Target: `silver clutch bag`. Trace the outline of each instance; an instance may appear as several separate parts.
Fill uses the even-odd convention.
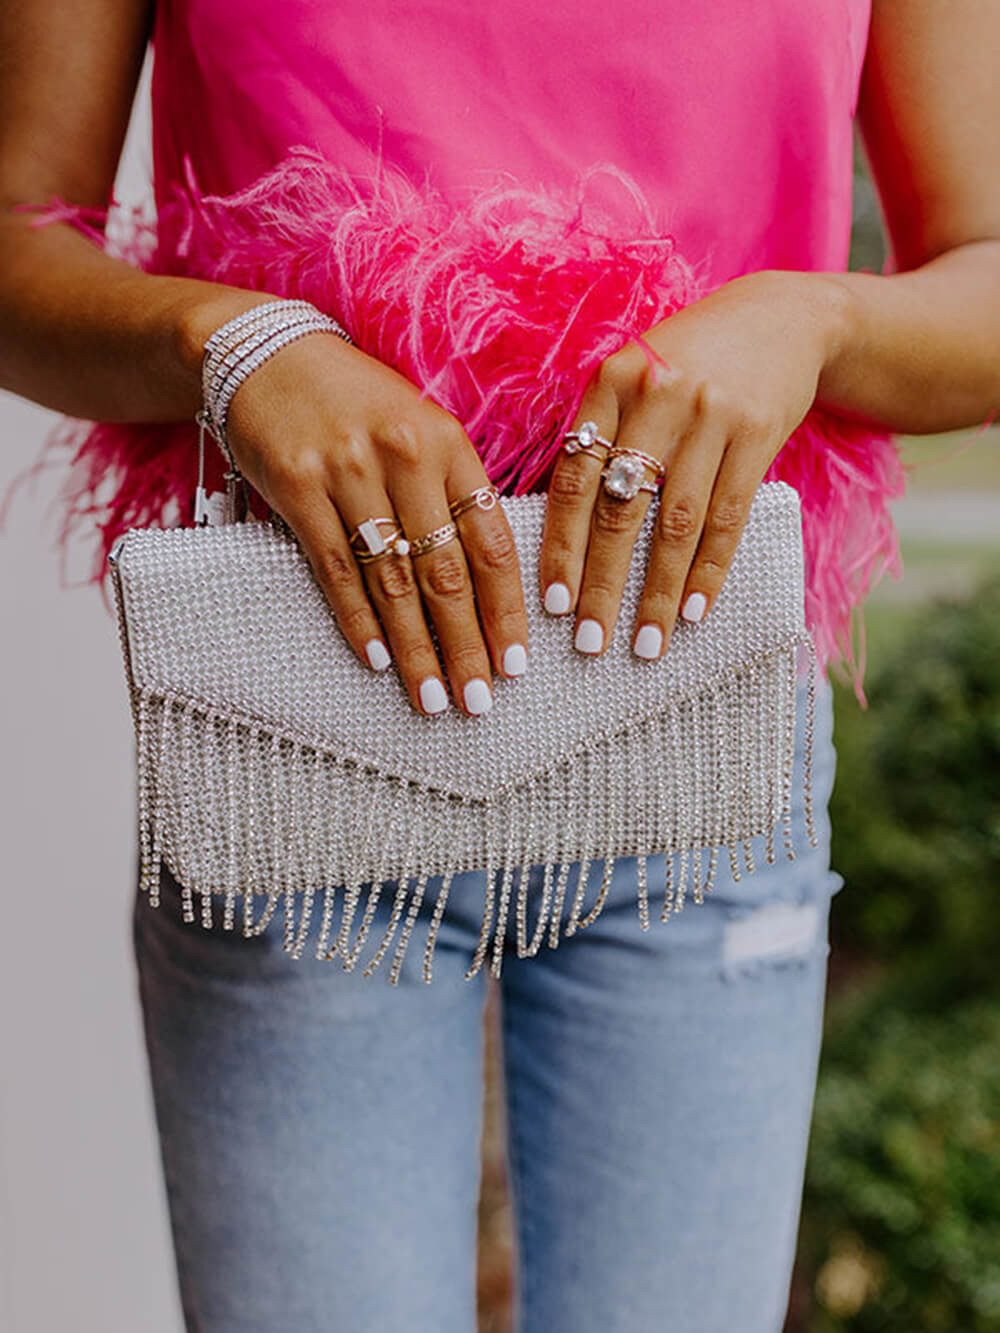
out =
[[[769,861],[779,827],[787,855],[793,855],[790,814],[799,649],[809,653],[809,700],[815,691],[815,665],[805,625],[801,520],[797,492],[781,482],[762,484],[721,596],[702,624],[678,623],[665,657],[651,664],[633,656],[628,633],[638,604],[654,517],[651,507],[638,540],[616,634],[604,655],[590,659],[572,649],[572,624],[544,613],[535,594],[545,496],[501,498],[516,540],[528,595],[530,668],[516,681],[497,680],[492,711],[472,719],[455,709],[434,718],[415,713],[395,672],[373,673],[360,664],[344,640],[298,545],[280,523],[255,521],[208,527],[130,530],[109,557],[136,738],[141,886],[157,906],[161,861],[181,886],[184,917],[211,927],[214,897],[230,930],[240,901],[244,934],[260,934],[284,899],[284,946],[295,958],[302,954],[315,897],[323,898],[317,956],[356,966],[384,886],[394,892],[392,918],[364,973],[369,975],[397,939],[390,978],[394,983],[430,878],[441,877],[425,949],[424,978],[429,981],[433,943],[455,872],[486,870],[482,930],[467,976],[476,975],[493,941],[492,972],[499,976],[508,916],[513,899],[520,957],[536,954],[547,925],[556,946],[572,865],[579,863],[564,934],[588,925],[602,909],[616,857],[637,856],[640,924],[648,928],[646,856],[667,852],[669,875],[661,920],[710,889],[720,849],[727,849],[734,875],[754,869],[748,839],[765,834]],[[543,866],[533,939],[526,939],[525,912],[531,866]],[[585,916],[582,902],[592,861],[603,862],[602,885]],[[353,942],[349,931],[366,889],[367,901]],[[331,918],[338,894],[344,906],[335,940]]]

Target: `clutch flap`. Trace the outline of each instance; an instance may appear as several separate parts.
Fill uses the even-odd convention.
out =
[[[762,484],[721,595],[703,624],[677,623],[668,651],[659,662],[644,662],[631,652],[632,628],[643,583],[656,506],[652,506],[640,531],[613,641],[600,657],[587,657],[573,650],[573,617],[551,618],[539,606],[537,561],[545,506],[543,494],[502,499],[520,554],[529,620],[528,671],[518,681],[494,680],[494,708],[482,717],[468,718],[455,707],[429,718],[413,711],[396,671],[374,673],[359,662],[345,641],[297,543],[272,524],[255,522],[203,528],[134,529],[122,540],[114,558],[133,689],[149,697],[172,698],[309,746],[324,754],[457,797],[480,801],[514,788],[579,754],[590,745],[664,712],[672,703],[712,690],[739,670],[805,638],[801,519],[797,492],[782,482]]]

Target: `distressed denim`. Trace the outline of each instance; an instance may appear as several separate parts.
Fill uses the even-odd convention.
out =
[[[794,788],[795,861],[766,865],[759,839],[756,873],[734,882],[721,856],[717,882],[704,902],[660,923],[665,859],[650,860],[650,930],[638,928],[635,860],[617,862],[606,905],[591,925],[531,958],[516,958],[513,913],[501,978],[464,979],[478,937],[483,899],[482,874],[456,877],[437,941],[432,985],[421,981],[422,944],[438,886],[432,880],[397,986],[388,986],[385,965],[367,979],[305,953],[295,962],[283,951],[280,913],[257,939],[181,921],[178,886],[164,869],[159,911],[137,894],[133,922],[139,989],[182,1303],[188,1333],[474,1333],[476,1326],[476,1225],[483,1109],[484,1005],[488,986],[498,987],[502,1032],[502,1078],[515,1238],[516,1333],[780,1333],[787,1303],[820,1043],[827,961],[829,901],[842,882],[830,869],[827,804],[834,774],[831,692],[823,685],[818,696],[813,782],[819,847],[809,849],[803,826],[801,708]],[[394,895],[383,894],[371,939],[379,939]],[[593,903],[601,868],[595,865],[583,912]]]

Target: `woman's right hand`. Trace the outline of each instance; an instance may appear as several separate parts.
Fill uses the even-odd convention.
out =
[[[376,670],[389,666],[386,640],[414,707],[425,713],[439,713],[449,706],[443,676],[456,702],[470,715],[485,712],[492,704],[492,670],[508,678],[520,675],[526,667],[527,625],[520,569],[512,532],[501,506],[471,508],[457,518],[458,538],[419,556],[389,554],[359,565],[349,545],[349,536],[366,518],[393,516],[410,542],[450,522],[449,505],[488,483],[486,472],[459,422],[398,373],[332,334],[316,333],[287,345],[251,374],[234,395],[228,414],[227,440],[235,462],[250,484],[294,531],[347,640],[361,660]],[[442,664],[434,650],[428,620],[437,632]]]

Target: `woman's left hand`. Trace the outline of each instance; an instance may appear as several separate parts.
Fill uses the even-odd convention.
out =
[[[636,449],[664,463],[665,474],[644,589],[632,635],[633,648],[640,657],[658,659],[666,649],[678,614],[690,621],[702,620],[717,599],[747,519],[754,494],[777,452],[808,411],[839,332],[837,288],[826,275],[768,271],[740,277],[653,327],[644,339],[664,363],[653,366],[638,343],[632,341],[601,364],[584,393],[573,427],[595,421],[601,436],[619,448]],[[631,499],[613,498],[602,486],[603,447],[569,453],[561,450],[550,484],[540,560],[541,593],[547,611],[564,615],[576,607],[576,648],[599,654],[611,640],[636,538],[651,498],[644,490]]]

